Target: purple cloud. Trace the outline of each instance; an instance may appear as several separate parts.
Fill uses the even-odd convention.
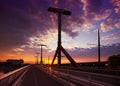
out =
[[[83,59],[86,58],[90,57],[95,58],[97,58],[98,54],[97,50],[98,52],[98,48],[97,47],[87,48],[77,48],[77,47],[73,49],[67,49],[67,50],[70,54],[70,55],[74,57],[83,58]],[[120,53],[120,43],[116,43],[118,44],[114,44],[106,46],[101,46],[101,58],[107,58],[112,55],[115,55]]]
[[[52,0],[54,1],[48,0],[18,0],[20,1],[12,0],[0,0],[0,45],[0,49],[5,51],[6,50],[23,45],[27,45],[28,39],[29,37],[36,36],[37,38],[37,35],[44,36],[51,30],[57,30],[57,18],[56,14],[52,13],[49,13],[47,10],[49,6],[57,7],[60,8],[64,9],[69,10],[73,13],[72,14],[71,16],[62,16],[62,31],[69,35],[69,36],[73,38],[79,35],[79,31],[90,31],[91,29],[95,29],[95,27],[99,27],[96,24],[96,22],[100,24],[101,28],[104,32],[106,32],[115,28],[119,29],[120,16],[119,15],[119,1],[117,0],[106,0],[108,1],[102,0],[74,0]],[[96,55],[95,53],[97,48],[87,49],[82,49],[76,48],[71,51],[72,50],[67,50],[70,52],[74,55],[75,52],[81,57],[83,56]]]

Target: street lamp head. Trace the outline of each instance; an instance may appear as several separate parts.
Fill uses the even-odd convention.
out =
[[[67,10],[57,8],[49,7],[48,10],[49,12],[60,13],[66,15],[71,15],[71,12]]]
[[[46,46],[48,45],[42,44],[38,44],[38,46]]]
[[[48,45],[41,44],[41,46],[46,46]]]

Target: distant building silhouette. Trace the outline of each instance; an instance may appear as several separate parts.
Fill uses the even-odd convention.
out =
[[[114,68],[120,69],[120,54],[116,55],[113,55],[108,58],[108,66]]]
[[[23,65],[24,62],[23,59],[18,60],[16,59],[8,59],[6,62],[10,65],[16,66],[20,66]]]

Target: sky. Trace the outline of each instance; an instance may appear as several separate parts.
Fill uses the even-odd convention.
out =
[[[62,45],[66,50],[72,57],[76,62],[86,62],[97,61],[97,57],[98,57],[97,51],[98,47],[97,48],[98,40],[97,42],[98,32],[97,34],[98,29],[100,29],[101,51],[101,59],[102,61],[106,61],[109,56],[113,55],[120,54],[120,0],[0,0],[0,61],[4,61],[7,59],[24,59],[25,63],[35,63],[36,53],[40,53],[40,44],[44,44],[48,46],[44,47],[43,48],[43,59],[46,64],[49,57],[49,61],[51,62],[53,58],[55,51],[57,47],[57,39],[58,23],[57,25],[58,20],[57,15],[56,13],[48,12],[48,7],[53,7],[67,10],[71,11],[71,15],[70,16],[64,15],[62,15]],[[64,57],[62,57],[62,63],[66,63],[69,61]]]

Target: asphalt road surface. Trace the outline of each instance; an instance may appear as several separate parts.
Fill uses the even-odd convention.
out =
[[[55,80],[45,73],[37,68],[33,66],[31,66],[31,67],[27,72],[23,78],[21,84],[20,82],[20,86],[63,86],[63,85]]]

